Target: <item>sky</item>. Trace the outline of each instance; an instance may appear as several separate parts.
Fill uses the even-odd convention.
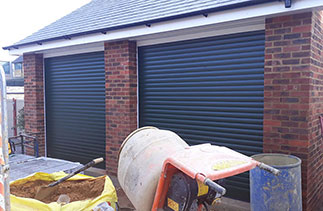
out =
[[[16,57],[9,56],[9,52],[2,49],[2,47],[10,45],[26,37],[64,16],[70,13],[76,9],[86,4],[92,0],[0,0],[0,61],[13,61]]]

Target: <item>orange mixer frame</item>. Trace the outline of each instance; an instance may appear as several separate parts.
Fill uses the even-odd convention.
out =
[[[259,167],[272,173],[277,175],[279,172],[278,170],[265,164],[259,162],[249,157],[225,147],[216,146],[208,144],[199,145],[188,147],[172,155],[165,160],[158,184],[154,199],[152,210],[155,211],[165,206],[166,201],[171,199],[167,199],[167,193],[170,186],[173,175],[178,172],[181,172],[195,180],[200,184],[203,184],[216,191],[219,196],[226,194],[226,189],[213,181],[225,178],[248,171],[258,166]],[[175,207],[178,207],[177,202],[172,201]],[[202,205],[199,205],[198,210],[202,210]]]

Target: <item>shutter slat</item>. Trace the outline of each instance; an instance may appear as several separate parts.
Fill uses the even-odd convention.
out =
[[[139,47],[139,98],[140,126],[155,126],[159,128],[171,130],[177,133],[190,144],[197,144],[209,142],[218,145],[226,146],[244,154],[251,155],[262,152],[263,136],[264,68],[264,31],[251,32],[193,40]],[[228,179],[228,193],[233,192],[241,196],[249,196],[248,174],[243,174]]]
[[[99,157],[105,157],[105,83],[104,56],[103,52],[91,53],[45,59],[46,106],[46,134],[48,155],[52,157],[85,163],[89,162],[92,159]],[[105,164],[103,163],[97,166],[105,169]]]

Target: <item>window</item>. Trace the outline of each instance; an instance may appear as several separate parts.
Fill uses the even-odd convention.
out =
[[[22,63],[15,63],[14,66],[15,70],[21,70],[22,68]]]

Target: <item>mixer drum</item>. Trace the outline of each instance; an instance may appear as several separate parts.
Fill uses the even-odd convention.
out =
[[[153,127],[144,127],[138,129],[129,135],[124,141],[120,149],[118,165],[118,178],[120,185],[136,209],[140,211],[149,211],[151,210],[156,190],[161,173],[164,161],[172,154],[187,147],[189,145],[176,134],[167,130],[163,130]]]

